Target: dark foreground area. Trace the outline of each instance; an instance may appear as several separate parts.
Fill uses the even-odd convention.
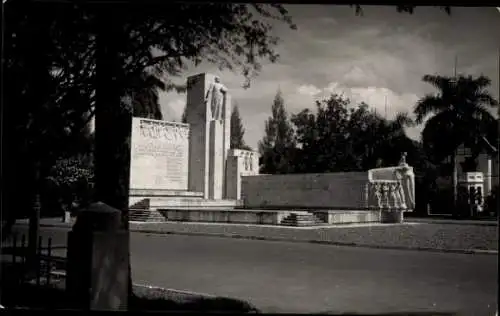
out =
[[[3,262],[1,268],[1,304],[8,309],[14,309],[65,310],[74,309],[71,298],[65,290],[65,278],[59,278],[55,280],[49,280],[45,277],[36,279],[33,274],[27,276],[22,272],[23,266],[19,263]],[[205,297],[198,295],[177,294],[161,288],[155,288],[133,285],[133,295],[129,302],[129,311],[169,311],[192,312],[217,312],[250,313],[259,312],[256,308],[241,300],[219,297]]]

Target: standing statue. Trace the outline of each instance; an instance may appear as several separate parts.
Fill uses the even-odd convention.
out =
[[[224,119],[223,115],[226,104],[226,97],[227,89],[224,85],[220,83],[220,79],[216,76],[213,82],[207,92],[205,100],[206,103],[210,102],[210,106],[212,118],[212,120],[220,120]]]
[[[403,152],[401,155],[400,161],[399,162],[399,166],[407,166],[408,164],[407,165],[406,160],[407,152]]]
[[[397,178],[400,183],[400,193],[404,197],[402,202],[406,207],[410,209],[414,209],[415,205],[415,176],[411,167],[407,164],[406,159],[407,153],[403,152],[400,159],[399,164],[396,170],[396,174]]]

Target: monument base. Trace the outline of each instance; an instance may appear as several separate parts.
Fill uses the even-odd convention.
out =
[[[357,224],[364,223],[401,223],[401,217],[391,213],[389,216],[384,211],[376,210],[310,210],[306,211],[275,209],[248,209],[231,207],[230,205],[224,206],[207,206],[203,207],[200,203],[199,207],[195,205],[172,206],[147,210],[137,211],[130,215],[130,220],[134,222],[165,222],[169,221],[180,222],[232,223],[239,224],[273,225],[296,226],[312,226],[335,225]]]

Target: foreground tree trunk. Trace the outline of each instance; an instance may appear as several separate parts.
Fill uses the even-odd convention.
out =
[[[107,204],[122,211],[122,222],[124,230],[128,230],[128,206],[130,159],[130,146],[132,111],[131,107],[121,106],[121,66],[119,52],[120,44],[117,40],[117,31],[120,26],[113,17],[116,13],[110,5],[98,4],[99,17],[97,41],[96,73],[97,77],[96,86],[95,146],[95,186],[96,200]],[[132,292],[131,271],[129,264],[129,298]]]
[[[29,267],[34,270],[39,268],[36,263],[37,263],[37,256],[38,242],[40,226],[40,211],[41,207],[40,202],[40,162],[34,163],[34,174],[32,204],[32,208],[30,211],[29,221],[28,240],[28,245],[27,260]]]
[[[458,181],[457,160],[457,150],[455,150],[452,155],[451,159],[452,171],[452,191],[453,189],[452,201],[453,213],[454,217],[460,217],[459,207],[458,202]]]

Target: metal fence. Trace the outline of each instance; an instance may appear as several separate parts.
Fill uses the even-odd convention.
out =
[[[19,285],[27,283],[35,284],[37,286],[45,286],[50,285],[63,276],[66,264],[65,258],[59,257],[53,255],[53,249],[52,238],[47,238],[39,237],[35,255],[30,253],[27,244],[27,239],[25,234],[19,235],[13,235],[11,241],[11,245],[6,247],[2,247],[3,266],[8,265],[8,275],[2,276],[2,283],[12,285]]]

